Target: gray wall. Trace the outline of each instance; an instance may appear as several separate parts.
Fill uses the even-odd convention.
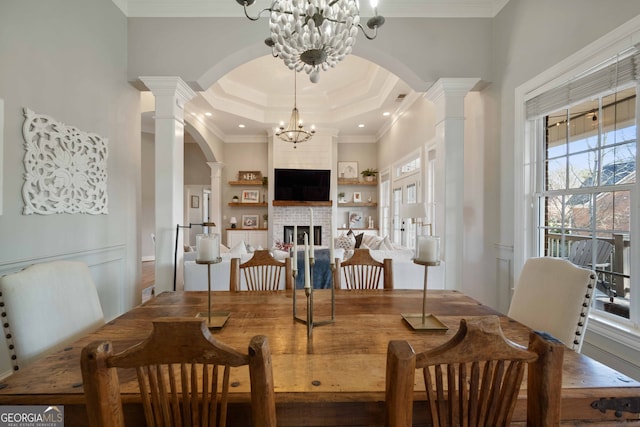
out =
[[[140,174],[140,125],[139,94],[127,81],[127,20],[111,1],[99,0],[8,0],[0,2],[0,96],[5,103],[3,163],[0,172],[3,176],[2,194],[4,207],[0,220],[0,274],[17,270],[32,263],[59,258],[81,259],[89,264],[98,288],[105,315],[110,319],[140,302],[140,252],[139,248]],[[24,143],[21,132],[25,107],[87,132],[94,132],[108,139],[108,215],[67,214],[47,215],[22,215],[22,199]],[[0,375],[11,366],[0,353]],[[0,352],[5,348],[0,342]]]

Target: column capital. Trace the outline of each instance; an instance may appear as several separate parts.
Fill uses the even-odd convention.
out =
[[[433,86],[425,93],[425,97],[436,105],[436,123],[439,123],[445,119],[450,118],[464,118],[464,96],[481,80],[478,78],[442,78],[435,82]]]
[[[175,98],[180,108],[183,108],[184,104],[196,96],[196,92],[191,89],[180,77],[172,76],[141,76],[140,79],[151,91],[155,97],[170,96]]]
[[[211,171],[211,177],[219,177],[221,176],[221,172],[224,167],[225,166],[223,162],[207,162],[207,165],[210,167]]]

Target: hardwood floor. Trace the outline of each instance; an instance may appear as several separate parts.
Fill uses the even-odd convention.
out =
[[[142,302],[144,303],[154,295],[155,268],[155,261],[146,261],[142,263]]]

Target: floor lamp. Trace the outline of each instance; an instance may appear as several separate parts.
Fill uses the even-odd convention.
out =
[[[191,229],[193,225],[197,226],[210,227],[215,227],[215,223],[211,222],[205,222],[199,223],[194,224],[189,222],[189,225],[183,225],[177,224],[176,229],[175,247],[174,252],[174,268],[173,287],[173,291],[176,291],[176,287],[177,265],[177,252],[178,246],[179,232],[181,228],[186,228]]]

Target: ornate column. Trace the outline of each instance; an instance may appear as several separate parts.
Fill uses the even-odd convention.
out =
[[[184,202],[183,198],[184,184],[184,104],[197,95],[180,77],[140,77],[141,81],[150,89],[155,97],[155,233],[156,237],[155,252],[155,293],[173,290],[174,266],[174,253],[176,242],[176,226],[183,223]],[[179,243],[178,252],[178,276],[181,277],[183,248]]]
[[[224,166],[223,162],[207,162],[207,163],[211,170],[210,180],[211,178],[211,192],[209,202],[209,221],[213,221],[216,225],[217,231],[220,235],[221,239],[223,238],[224,228],[224,224],[222,224],[222,218],[221,214],[222,210],[221,197],[222,187],[221,176],[221,172]]]
[[[444,154],[444,165],[439,169],[443,172],[438,179],[445,184],[439,186],[441,190],[436,197],[436,203],[441,205],[437,212],[438,228],[434,233],[442,236],[441,245],[441,256],[445,264],[445,289],[460,289],[463,268],[464,244],[464,124],[464,99],[469,90],[480,80],[476,78],[448,78],[439,80],[426,92],[426,97],[436,105],[436,144],[438,152]]]

